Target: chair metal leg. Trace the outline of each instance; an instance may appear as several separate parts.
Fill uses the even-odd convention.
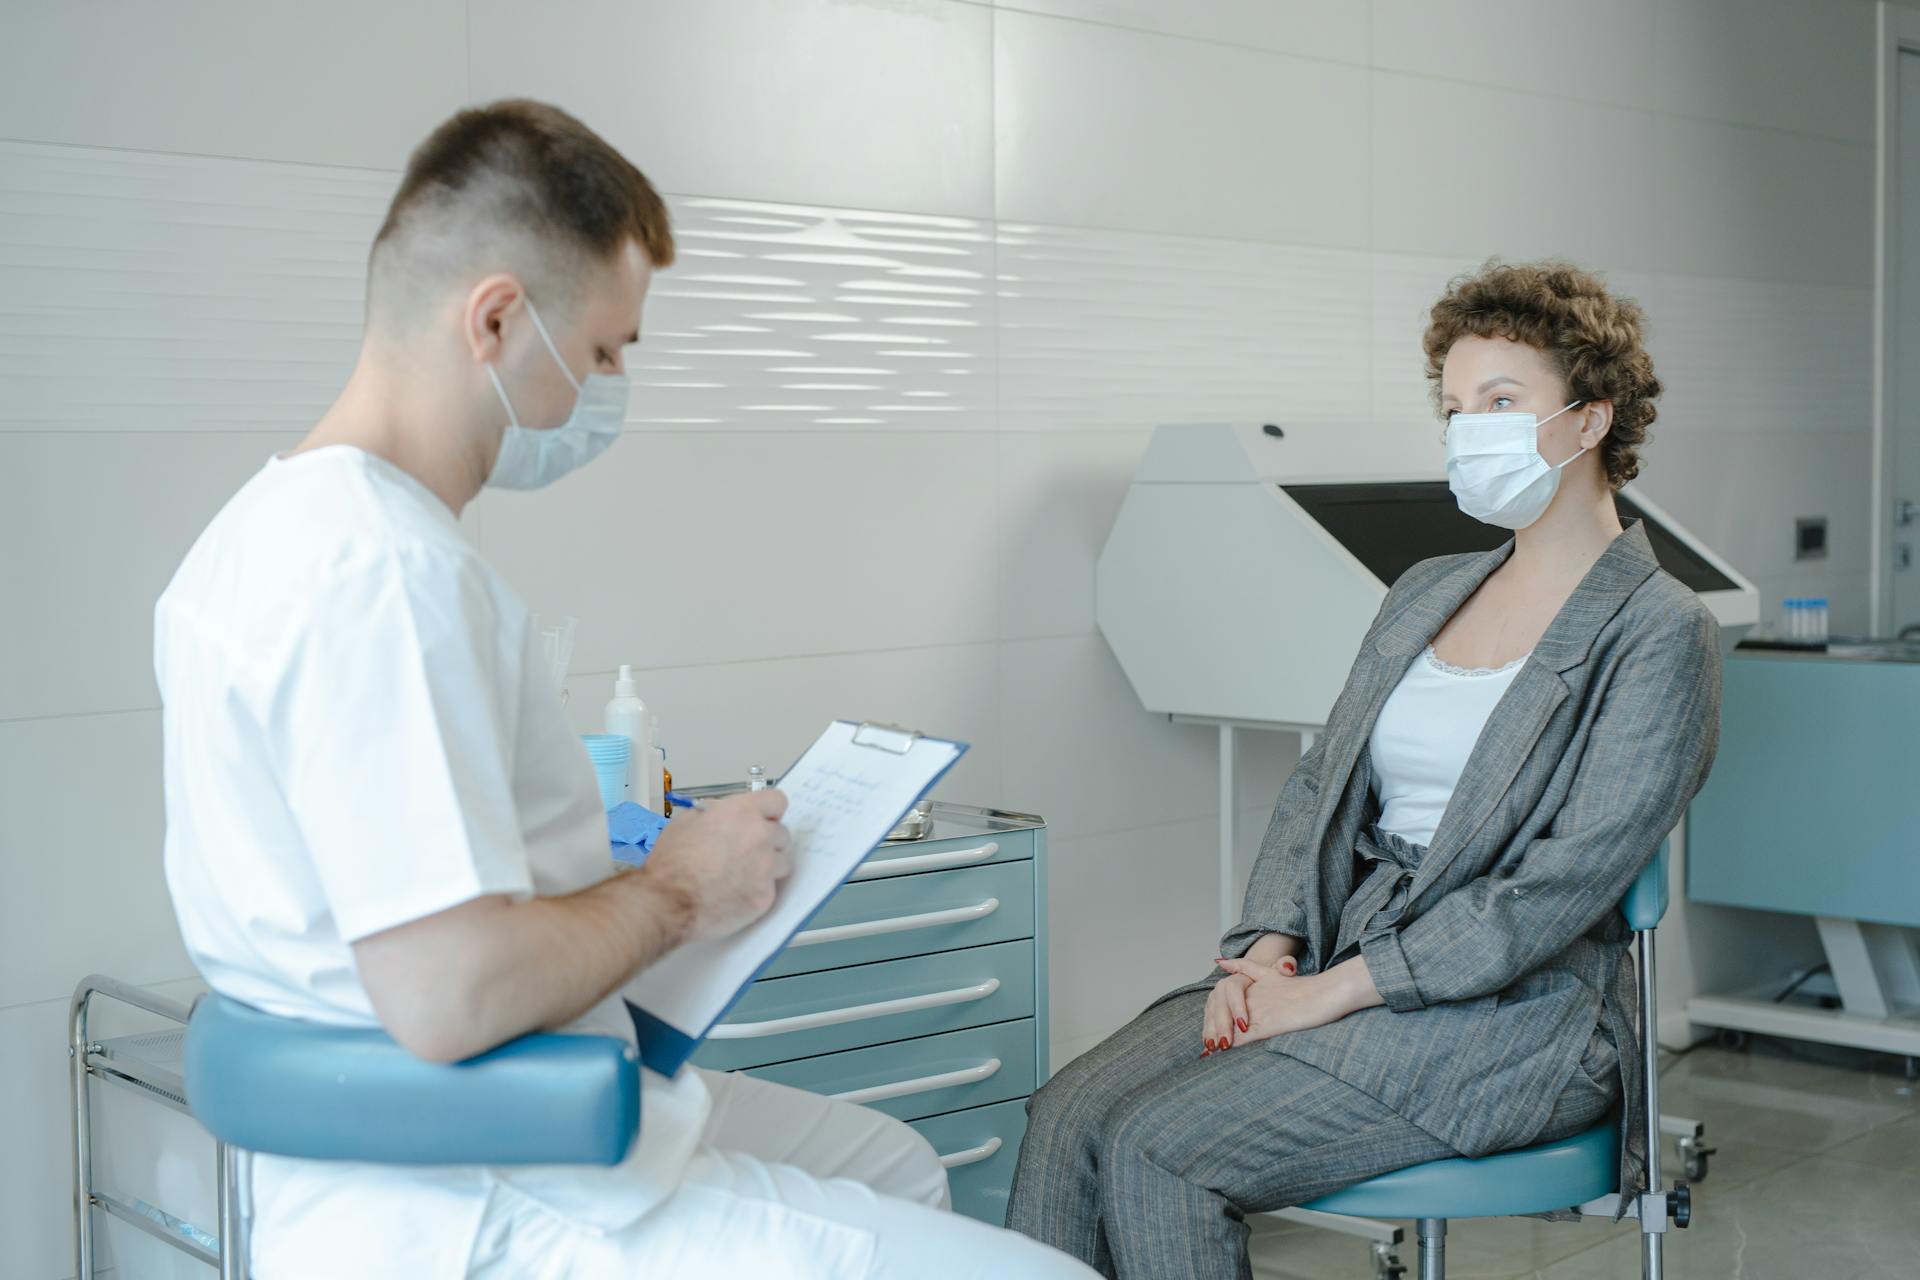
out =
[[[1445,1250],[1446,1220],[1437,1218],[1421,1218],[1417,1222],[1419,1251],[1419,1280],[1445,1280]]]
[[[75,1222],[75,1274],[78,1280],[91,1280],[93,1273],[94,1236],[91,1215],[92,1197],[91,1124],[90,1094],[88,1084],[87,1056],[91,1047],[88,1028],[91,988],[83,983],[72,999],[69,1030],[70,1080],[72,1103],[73,1187]]]
[[[216,1146],[218,1214],[217,1225],[220,1249],[220,1280],[248,1280],[248,1221],[251,1209],[250,1188],[250,1153],[219,1142]]]
[[[1659,1101],[1656,989],[1656,952],[1654,930],[1638,931],[1639,959],[1640,1032],[1645,1090],[1645,1139],[1647,1146],[1647,1190],[1640,1211],[1643,1280],[1663,1280],[1663,1242],[1668,1223],[1667,1199],[1661,1194],[1661,1124]]]

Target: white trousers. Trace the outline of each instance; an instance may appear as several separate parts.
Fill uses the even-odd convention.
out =
[[[471,1280],[608,1280],[651,1277],[775,1280],[910,1280],[1092,1277],[1082,1264],[1024,1237],[949,1213],[946,1174],[930,1144],[910,1127],[876,1111],[748,1077],[702,1073],[714,1102],[702,1142],[676,1193],[623,1230],[601,1233],[577,1225],[503,1184],[492,1185],[467,1273]]]

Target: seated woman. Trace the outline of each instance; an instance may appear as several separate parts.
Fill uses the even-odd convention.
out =
[[[1007,1224],[1120,1277],[1246,1276],[1246,1214],[1291,1206],[1409,1164],[1553,1141],[1593,1126],[1625,1096],[1620,1186],[1631,1195],[1645,1181],[1631,935],[1617,907],[1705,779],[1719,739],[1720,656],[1716,623],[1694,594],[1658,567],[1644,528],[1619,520],[1612,493],[1634,477],[1660,386],[1643,346],[1641,309],[1566,263],[1493,264],[1454,282],[1432,309],[1424,349],[1442,420],[1448,480],[1465,513],[1517,532],[1497,550],[1423,560],[1389,590],[1321,734],[1284,785],[1249,883],[1242,922],[1225,935],[1213,976],[1165,995],[1033,1095]]]

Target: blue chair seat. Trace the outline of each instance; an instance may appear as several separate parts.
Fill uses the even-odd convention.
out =
[[[188,1024],[184,1064],[189,1106],[200,1123],[220,1141],[243,1151],[321,1159],[400,1164],[618,1164],[635,1141],[641,1116],[638,1057],[626,1041],[601,1035],[532,1033],[461,1063],[423,1062],[380,1031],[325,1026],[275,1016],[212,993],[197,1002]]]
[[[1566,1139],[1477,1158],[1461,1157],[1424,1163],[1397,1170],[1306,1203],[1303,1208],[1345,1215],[1392,1219],[1467,1218],[1539,1213],[1574,1206],[1618,1191],[1619,1116],[1617,1107],[1608,1119],[1590,1129]]]

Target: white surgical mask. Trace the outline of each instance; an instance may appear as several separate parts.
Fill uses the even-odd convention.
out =
[[[1538,452],[1538,428],[1544,423],[1529,412],[1454,414],[1448,421],[1445,439],[1448,482],[1461,510],[1479,521],[1515,530],[1531,525],[1545,512],[1557,491],[1562,469],[1585,452],[1585,448],[1559,464],[1549,465]],[[1585,401],[1575,400],[1543,421],[1549,421]]]
[[[543,487],[596,458],[617,439],[623,428],[630,384],[624,376],[590,373],[583,384],[574,378],[529,299],[527,312],[544,343],[577,394],[573,409],[565,423],[551,429],[530,429],[521,424],[492,362],[485,367],[510,420],[486,484],[495,488],[527,490]]]

